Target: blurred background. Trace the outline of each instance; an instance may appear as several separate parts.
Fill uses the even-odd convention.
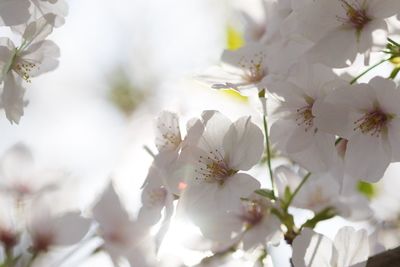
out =
[[[67,209],[74,208],[87,209],[112,178],[128,209],[135,215],[140,205],[140,188],[145,178],[152,159],[142,146],[146,145],[154,150],[154,118],[164,109],[180,113],[183,122],[193,116],[198,116],[204,109],[217,109],[234,117],[252,112],[245,99],[214,91],[190,78],[219,62],[219,57],[228,44],[228,29],[234,26],[232,20],[237,5],[236,1],[220,0],[120,0],[116,1],[96,0],[69,0],[69,13],[65,25],[54,30],[50,38],[56,42],[61,50],[60,66],[54,71],[36,78],[27,87],[26,97],[29,101],[19,125],[11,125],[2,113],[0,123],[0,155],[18,141],[30,147],[38,166],[56,168],[68,171],[72,181],[66,193],[68,200],[57,203]],[[99,261],[91,260],[81,266],[99,266],[105,256]],[[257,6],[259,1],[248,1]]]

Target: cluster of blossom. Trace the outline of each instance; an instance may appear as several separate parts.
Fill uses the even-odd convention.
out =
[[[53,70],[58,66],[59,47],[52,41],[46,39],[52,32],[54,27],[61,26],[64,22],[64,18],[68,12],[68,6],[64,0],[2,0],[0,3],[0,28],[7,27],[12,31],[11,39],[7,37],[0,37],[0,81],[1,95],[0,106],[5,112],[7,119],[12,123],[18,123],[24,112],[24,107],[28,102],[24,100],[25,89],[24,88],[24,83],[31,83],[31,78]],[[16,44],[13,40],[17,40]]]
[[[375,76],[366,83],[358,83],[360,78],[383,62],[393,62],[400,57],[400,46],[388,30],[400,11],[400,0],[263,0],[267,15],[262,25],[248,23],[246,44],[240,49],[223,51],[220,65],[210,69],[198,78],[216,89],[233,89],[251,97],[256,95],[261,104],[262,128],[258,124],[259,118],[242,117],[233,122],[218,111],[204,111],[200,117],[188,120],[184,136],[177,113],[163,111],[158,118],[155,144],[158,150],[142,188],[142,207],[134,220],[123,207],[112,185],[107,188],[100,199],[84,216],[77,212],[53,212],[45,205],[47,196],[58,191],[63,184],[58,181],[43,183],[43,173],[32,168],[31,156],[25,147],[18,145],[6,153],[1,162],[0,175],[6,182],[1,186],[4,203],[11,203],[14,208],[0,225],[0,241],[4,249],[3,266],[30,266],[37,263],[56,247],[75,245],[80,249],[85,240],[100,239],[99,249],[107,252],[117,266],[124,257],[132,267],[160,266],[155,257],[175,217],[188,219],[199,228],[204,238],[213,242],[208,248],[217,257],[236,250],[248,252],[262,251],[255,266],[264,265],[270,248],[285,243],[292,247],[292,253],[287,262],[296,267],[334,267],[365,266],[368,258],[382,249],[375,234],[349,227],[341,227],[333,241],[313,230],[320,222],[339,216],[350,221],[368,222],[373,230],[379,229],[381,222],[374,215],[370,201],[359,189],[360,185],[369,185],[380,180],[390,164],[400,160],[400,90],[394,81],[399,70],[396,65],[388,77]],[[55,26],[62,24],[62,1],[7,0],[0,3],[0,21],[22,35],[21,47],[16,48],[9,39],[0,48],[2,64],[2,104],[9,119],[18,123],[24,105],[21,81],[55,67],[57,50],[52,42],[44,40]],[[304,220],[298,218],[294,208],[311,211],[313,216]],[[378,64],[370,63],[372,54],[385,56]],[[261,188],[261,179],[269,179],[271,188]],[[265,175],[258,177],[253,171],[258,168],[265,170]],[[366,66],[360,67],[355,63],[358,56]],[[349,78],[354,69],[360,72],[360,76]],[[26,185],[39,176],[40,184]],[[197,266],[212,266],[209,259]],[[15,11],[21,16],[6,16]],[[59,173],[51,173],[51,177],[60,177]],[[42,10],[55,11],[51,15]],[[22,184],[18,181],[29,176]],[[382,37],[387,44],[382,46]]]
[[[333,244],[326,238],[311,231],[319,222],[336,216],[355,221],[371,221],[374,216],[368,198],[359,192],[360,184],[379,182],[391,162],[399,162],[400,145],[400,90],[394,81],[398,71],[396,66],[391,74],[383,78],[381,72],[366,83],[357,83],[362,76],[384,62],[394,62],[399,56],[400,45],[395,41],[395,34],[388,31],[392,22],[400,12],[400,2],[388,0],[333,0],[271,1],[265,0],[266,15],[262,30],[249,23],[253,28],[246,29],[248,33],[254,32],[263,34],[247,34],[246,44],[238,49],[223,51],[220,65],[211,68],[198,78],[216,89],[233,89],[250,96],[256,91],[263,107],[266,153],[272,188],[260,189],[259,180],[242,171],[248,171],[259,162],[264,151],[263,132],[246,116],[233,123],[217,112],[205,111],[201,119],[190,121],[186,138],[182,141],[173,115],[166,119],[166,113],[161,116],[163,123],[159,128],[167,149],[180,150],[179,155],[166,155],[161,149],[155,163],[164,177],[164,183],[156,189],[179,197],[177,212],[190,218],[201,230],[204,236],[227,248],[238,247],[248,252],[258,246],[276,245],[284,240],[294,248],[291,264],[295,266],[349,266],[364,262],[376,252],[374,240],[365,230],[359,231],[349,228],[340,230]],[[295,213],[289,211],[290,207],[312,210],[315,216],[299,225],[295,221]],[[272,152],[290,160],[287,164],[272,169]],[[372,54],[379,54],[383,59],[376,64],[370,64]],[[355,64],[356,58],[363,59],[364,67]],[[348,78],[354,70],[359,71],[360,76]],[[382,37],[386,44],[382,45]]]

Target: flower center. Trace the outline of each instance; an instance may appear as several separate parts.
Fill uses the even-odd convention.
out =
[[[296,119],[295,119],[298,126],[304,126],[305,133],[306,132],[307,132],[311,129],[312,129],[314,124],[313,124],[315,116],[312,113],[312,109],[313,103],[303,107],[296,110]],[[316,131],[317,129],[313,130]]]
[[[34,63],[21,60],[17,60],[13,65],[12,68],[20,77],[26,81],[26,82],[31,83],[31,72],[36,68],[38,68],[37,64]]]
[[[217,149],[213,151],[210,151],[208,157],[201,156],[199,157],[197,169],[196,167],[195,171],[196,175],[195,179],[200,180],[211,183],[216,182],[222,185],[228,177],[229,177],[238,171],[230,169],[225,162],[220,152]]]
[[[265,207],[260,202],[256,201],[249,201],[245,203],[244,204],[244,211],[242,215],[240,217],[245,224],[245,227],[248,228],[253,226],[256,225],[261,222],[264,216]]]
[[[368,113],[367,113],[359,119],[354,122],[355,128],[353,129],[354,131],[358,130],[362,132],[364,134],[369,134],[373,136],[379,137],[382,132],[383,131],[387,129],[387,125],[390,120],[393,116],[386,114],[380,110],[378,109],[377,109],[373,111]]]
[[[266,74],[263,67],[263,56],[261,53],[255,55],[254,58],[247,62],[243,59],[240,64],[242,68],[246,70],[242,77],[248,84],[255,84],[260,82],[266,75]]]
[[[18,235],[12,231],[11,230],[3,229],[0,228],[0,241],[5,248],[9,249],[14,247],[18,242]]]
[[[351,4],[346,0],[338,0],[343,3],[342,5],[346,12],[346,14],[347,18],[343,19],[339,19],[342,21],[356,29],[357,31],[361,31],[367,23],[368,23],[372,20],[368,17],[364,3],[361,4],[356,0]]]
[[[36,233],[33,238],[33,242],[34,242],[33,246],[33,250],[37,252],[44,252],[48,250],[51,245],[53,245],[54,241],[54,233],[50,230],[46,232],[44,232]]]
[[[150,191],[149,194],[150,203],[152,206],[156,206],[162,204],[164,204],[166,199],[167,194],[167,190],[163,187],[159,187],[161,188],[156,188]]]

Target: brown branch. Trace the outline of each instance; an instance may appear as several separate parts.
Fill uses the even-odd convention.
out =
[[[366,267],[399,267],[400,265],[400,245],[399,247],[389,250],[383,252],[379,254],[373,256],[368,259]]]

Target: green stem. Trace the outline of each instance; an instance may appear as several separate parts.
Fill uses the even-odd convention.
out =
[[[33,266],[33,262],[34,263],[36,259],[39,254],[38,253],[34,253],[29,261],[27,265],[27,267],[29,267]]]
[[[367,69],[359,75],[357,76],[352,80],[351,80],[350,84],[352,85],[353,84],[360,78],[373,69],[387,61],[388,61],[392,58],[387,58],[389,59],[384,59],[373,65]]]
[[[260,256],[257,258],[257,262],[259,262],[261,266],[265,266],[264,262],[266,258],[268,255],[267,249],[268,248],[264,247],[261,252]]]
[[[143,148],[151,157],[155,158],[156,156],[154,153],[148,146],[144,145]]]
[[[265,135],[265,139],[267,151],[267,162],[271,184],[273,196],[275,199],[275,183],[274,183],[272,167],[271,162],[271,153],[269,137],[268,128],[267,119],[266,115],[263,115],[263,120]]]
[[[5,261],[0,265],[3,267],[3,266],[6,267],[13,267],[14,263],[13,249],[11,248],[6,248],[5,251]]]
[[[288,201],[285,205],[285,211],[287,211],[287,210],[291,204],[293,200],[298,193],[302,187],[307,181],[311,175],[311,174],[309,171],[303,178],[301,182],[297,187],[293,193],[290,197]]]

